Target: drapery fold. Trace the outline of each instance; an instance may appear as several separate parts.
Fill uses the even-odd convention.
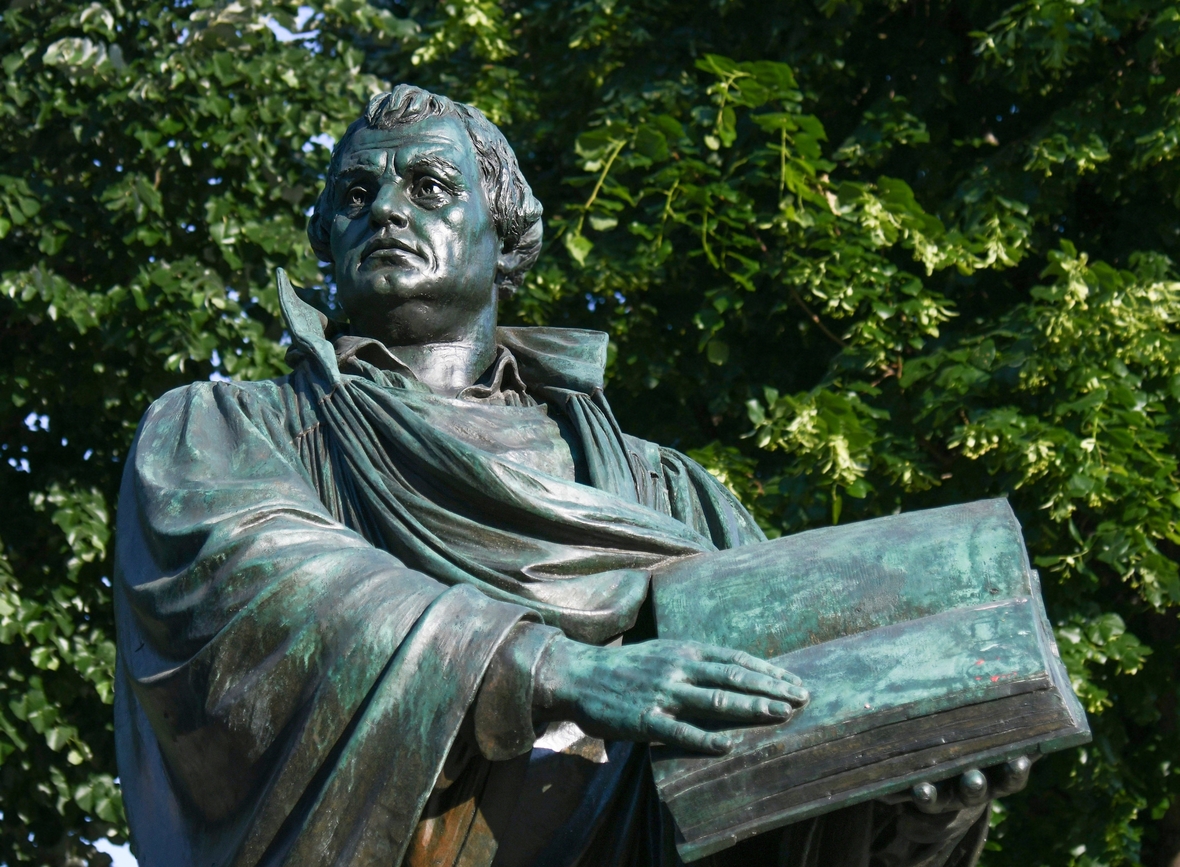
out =
[[[384,851],[396,863],[494,651],[514,624],[534,615],[519,605],[495,601],[467,585],[448,586],[403,564],[327,513],[291,444],[267,436],[269,408],[255,404],[235,386],[203,384],[165,398],[146,417],[133,453],[121,502],[117,607],[120,651],[117,712],[121,775],[142,864],[153,865],[289,863],[354,864],[364,851]],[[391,820],[389,785],[406,816]]]
[[[622,436],[601,393],[601,341],[584,358],[560,356],[580,343],[543,330],[530,357],[524,328],[511,333],[531,389],[578,408],[565,417],[589,464],[610,469],[583,485],[481,449],[430,422],[442,415],[463,421],[473,404],[342,372],[312,310],[282,290],[284,309],[302,357],[291,376],[265,383],[198,383],[163,396],[146,414],[129,457],[120,502],[115,575],[118,640],[116,715],[121,779],[141,865],[167,867],[399,863],[480,687],[484,671],[508,633],[523,619],[546,622],[583,641],[603,641],[630,628],[646,595],[650,565],[716,547],[709,528],[723,523],[760,538],[730,494],[714,482],[694,494],[695,521],[652,506],[665,473],[680,485],[691,461]],[[479,424],[509,431],[546,411],[532,405],[480,406]],[[685,496],[660,490],[664,504]]]
[[[148,409],[128,458],[119,504],[114,583],[118,645],[115,718],[119,769],[140,867],[438,867],[491,867],[504,832],[517,844],[504,849],[505,867],[672,867],[678,863],[668,818],[657,803],[643,745],[608,744],[605,764],[562,753],[553,778],[568,809],[530,839],[512,805],[544,777],[544,749],[512,761],[490,761],[478,748],[473,719],[485,672],[510,635],[555,626],[574,639],[600,643],[631,628],[646,596],[650,568],[670,558],[760,541],[764,536],[733,495],[688,457],[622,433],[601,390],[606,336],[559,329],[499,329],[499,368],[468,400],[437,397],[406,374],[357,363],[344,373],[315,313],[280,279],[280,298],[293,338],[291,376],[260,383],[197,383],[166,395]],[[863,867],[868,841],[851,860],[830,863],[807,846],[783,857],[794,867]],[[571,478],[553,471],[567,436]],[[842,840],[840,812],[820,821]],[[528,461],[528,449],[548,449],[543,459]],[[500,400],[502,388],[525,389]]]

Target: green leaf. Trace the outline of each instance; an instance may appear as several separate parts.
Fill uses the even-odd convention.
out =
[[[586,258],[594,246],[592,242],[580,233],[568,233],[563,236],[563,242],[570,255],[578,265],[584,265]]]

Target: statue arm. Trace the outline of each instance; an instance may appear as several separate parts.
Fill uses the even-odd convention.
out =
[[[507,760],[530,751],[536,738],[536,723],[534,687],[537,669],[544,654],[551,643],[564,636],[559,629],[522,621],[514,626],[507,639],[501,645],[488,667],[475,705],[474,718],[474,736],[480,752],[489,760]]]
[[[136,843],[146,853],[157,839],[163,855],[140,863],[177,863],[175,844],[189,829],[213,824],[242,838],[231,845],[265,849],[281,827],[292,828],[291,851],[329,852],[355,838],[395,844],[416,820],[493,656],[516,624],[531,614],[520,606],[490,599],[469,586],[445,586],[374,546],[332,517],[310,481],[274,386],[202,383],[164,397],[146,415],[129,460],[120,502],[116,569],[120,766]],[[198,847],[229,845],[205,835],[192,844]]]

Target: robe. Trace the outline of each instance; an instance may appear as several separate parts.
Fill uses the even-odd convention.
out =
[[[497,361],[481,381],[455,398],[435,396],[376,341],[327,341],[319,315],[280,281],[280,298],[293,340],[290,376],[254,383],[202,382],[168,393],[148,409],[129,454],[120,497],[116,545],[116,746],[133,845],[142,867],[419,867],[661,867],[678,864],[671,821],[655,796],[644,745],[596,742],[567,725],[538,735],[531,727],[531,682],[516,683],[504,654],[525,654],[526,671],[556,634],[598,644],[642,633],[650,567],[672,558],[764,540],[762,532],[729,491],[683,454],[622,434],[602,393],[606,335],[569,329],[499,328]],[[976,821],[933,860],[881,860],[896,821],[872,806],[794,827],[755,844],[774,849],[771,862],[800,867],[868,867],[872,852],[882,866],[972,864],[983,839]]]

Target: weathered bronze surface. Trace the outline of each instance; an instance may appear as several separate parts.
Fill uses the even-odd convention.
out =
[[[654,638],[649,597],[650,571],[680,557],[766,542],[756,524],[726,489],[686,456],[621,432],[602,391],[606,337],[589,331],[497,327],[497,301],[520,283],[541,248],[541,212],[503,136],[476,109],[403,85],[374,99],[336,147],[308,234],[314,248],[333,268],[346,326],[301,299],[280,271],[277,284],[291,339],[291,375],[265,383],[195,383],[161,397],[146,413],[129,457],[119,506],[115,605],[118,630],[116,733],[120,771],[136,852],[143,867],[442,865],[536,867],[679,864],[675,828],[653,785],[648,742],[709,755],[729,752],[744,726],[788,723],[810,699],[797,677],[755,655],[710,643]],[[937,767],[910,792],[807,820],[711,857],[713,862],[862,867],[873,852],[890,865],[965,867],[975,862],[986,835],[986,800],[1023,787],[1029,763],[1020,760],[945,782]]]
[[[946,777],[978,767],[1085,743],[1091,738],[1086,716],[1070,686],[1041,603],[1037,576],[1030,566],[1017,521],[1006,500],[988,500],[807,532],[762,544],[681,559],[653,570],[655,619],[661,637],[686,637],[748,651],[800,674],[813,696],[807,710],[788,725],[749,727],[735,738],[735,747],[724,757],[704,757],[662,747],[653,753],[656,786],[678,824],[682,857],[698,857],[789,822],[907,789],[928,779],[933,767]]]

